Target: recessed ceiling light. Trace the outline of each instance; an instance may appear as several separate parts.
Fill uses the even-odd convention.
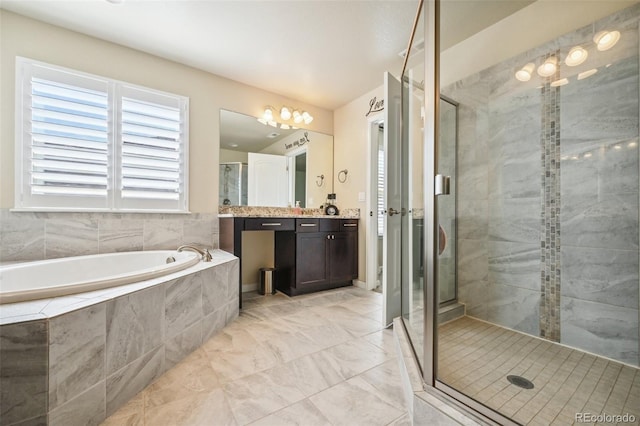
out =
[[[565,60],[566,65],[571,66],[576,66],[581,64],[587,59],[588,53],[585,49],[580,46],[574,46],[569,52]]]
[[[600,31],[594,36],[593,40],[596,44],[599,51],[603,51],[607,50],[611,48],[619,41],[620,37],[620,31]]]
[[[231,147],[235,147],[234,148],[239,146],[238,144],[234,143],[228,145]]]
[[[545,77],[549,77],[556,73],[557,67],[557,60],[554,56],[547,58],[543,64],[539,66],[537,71],[540,76]]]
[[[525,82],[529,81],[531,78],[532,73],[535,67],[535,63],[528,63],[521,69],[517,71],[515,75],[516,79],[520,81]]]
[[[276,132],[273,132],[269,134],[268,133],[267,138],[275,138],[279,136],[280,136],[280,134]]]

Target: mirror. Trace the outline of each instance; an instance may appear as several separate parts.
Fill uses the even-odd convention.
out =
[[[220,110],[219,206],[238,206],[242,205],[276,207],[296,206],[298,200],[300,207],[317,208],[324,204],[329,193],[333,193],[333,136],[304,129],[282,129],[259,123],[257,118],[226,110]]]

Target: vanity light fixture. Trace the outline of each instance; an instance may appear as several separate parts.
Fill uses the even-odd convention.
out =
[[[547,58],[543,64],[538,67],[537,72],[541,77],[549,77],[555,74],[557,69],[557,61],[556,57],[552,56]]]
[[[596,44],[598,51],[605,51],[611,48],[619,41],[620,37],[620,31],[605,31],[607,30],[598,32],[594,37],[593,40]]]
[[[303,110],[302,117],[303,119],[305,124],[310,124],[313,120],[314,119],[308,112],[304,111]]]
[[[531,76],[535,67],[535,63],[528,63],[521,69],[517,71],[515,75],[516,79],[520,81],[525,82],[529,81],[531,78]]]
[[[292,114],[289,108],[285,106],[283,106],[280,111],[280,117],[284,120],[288,120],[291,118]]]
[[[566,65],[571,66],[576,66],[581,64],[587,59],[588,53],[585,49],[580,46],[574,46],[569,52],[565,60]]]
[[[305,111],[301,113],[297,109],[292,112],[292,108],[286,106],[282,106],[279,112],[280,119],[283,121],[289,121],[292,117],[295,124],[303,123],[308,124],[312,122],[314,118],[312,115]],[[282,123],[276,122],[274,115],[274,108],[270,106],[266,106],[261,117],[257,119],[260,123],[274,127],[279,127],[286,130],[289,129],[298,129],[292,124]]]
[[[270,106],[266,106],[263,115],[263,119],[268,122],[269,122],[273,121],[274,117],[273,116],[273,110]]]

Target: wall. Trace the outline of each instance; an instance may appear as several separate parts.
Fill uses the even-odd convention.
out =
[[[210,218],[215,221],[218,205],[219,110],[223,108],[258,117],[264,105],[295,104],[312,113],[315,118],[309,129],[328,134],[333,133],[333,116],[331,112],[227,79],[138,51],[47,24],[6,11],[0,10],[0,147],[0,207],[3,219],[9,216],[12,221],[9,240],[17,238],[24,228],[15,229],[15,224],[44,218],[35,214],[10,213],[5,210],[13,208],[14,186],[15,57],[20,56],[186,96],[190,98],[190,182],[189,207],[191,212],[214,215]],[[58,231],[69,236],[79,228],[90,233],[90,239],[99,233],[98,221],[120,220],[122,216],[107,214],[90,215],[57,213],[45,217],[61,221]],[[165,215],[154,215],[159,220],[187,220]],[[126,233],[127,219],[134,217],[127,215],[117,233]],[[97,249],[94,244],[81,254],[95,253]],[[0,234],[6,234],[7,226],[1,225]],[[175,232],[183,234],[183,222]],[[33,238],[44,241],[44,234],[35,238],[36,231]],[[6,238],[0,236],[4,249]],[[217,223],[209,226],[217,229]],[[119,245],[113,249],[124,249]],[[149,216],[141,216],[144,221]],[[39,230],[41,223],[35,224]]]
[[[638,186],[639,85],[638,78],[638,20],[640,5],[558,38],[448,86],[444,93],[459,102],[458,189],[458,276],[459,300],[466,304],[469,315],[638,366],[639,341]],[[589,48],[589,57],[582,67],[568,68],[562,64],[558,75],[542,83],[537,76],[527,83],[518,82],[512,74],[529,61],[539,62],[548,54],[563,54],[578,43]],[[591,40],[593,33],[605,28],[617,28],[622,34],[619,44],[607,52],[596,51]],[[597,67],[597,75],[577,81],[577,73]],[[549,82],[561,77],[569,78],[568,86],[550,87]]]
[[[235,162],[248,163],[248,152],[239,151],[224,149],[220,149],[220,156],[219,161],[220,163],[227,162]]]
[[[284,138],[262,150],[261,153],[279,155],[288,155],[292,152],[303,146],[307,148],[307,167],[306,178],[307,208],[317,208],[326,202],[327,194],[332,192],[333,152],[334,139],[331,135],[301,130]],[[324,179],[321,186],[316,185],[317,176],[324,175]],[[300,139],[304,138],[305,133],[307,134],[309,141],[303,144],[299,144]]]
[[[369,185],[367,181],[369,132],[370,122],[374,115],[366,116],[369,109],[369,103],[372,98],[383,99],[383,87],[382,86],[365,94],[334,111],[334,190],[337,198],[336,203],[339,208],[360,208],[359,247],[358,280],[363,282],[367,281],[366,272],[367,249],[366,240],[369,212],[368,201],[359,201],[359,193],[363,192],[369,196]],[[347,181],[341,184],[337,179],[338,171],[348,169]],[[382,74],[379,81],[383,81]]]

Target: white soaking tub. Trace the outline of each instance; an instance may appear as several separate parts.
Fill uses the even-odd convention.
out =
[[[55,297],[103,289],[155,278],[185,269],[201,261],[197,253],[170,251],[137,251],[72,257],[16,264],[0,267],[0,304],[10,303]],[[168,264],[168,258],[176,259]]]

